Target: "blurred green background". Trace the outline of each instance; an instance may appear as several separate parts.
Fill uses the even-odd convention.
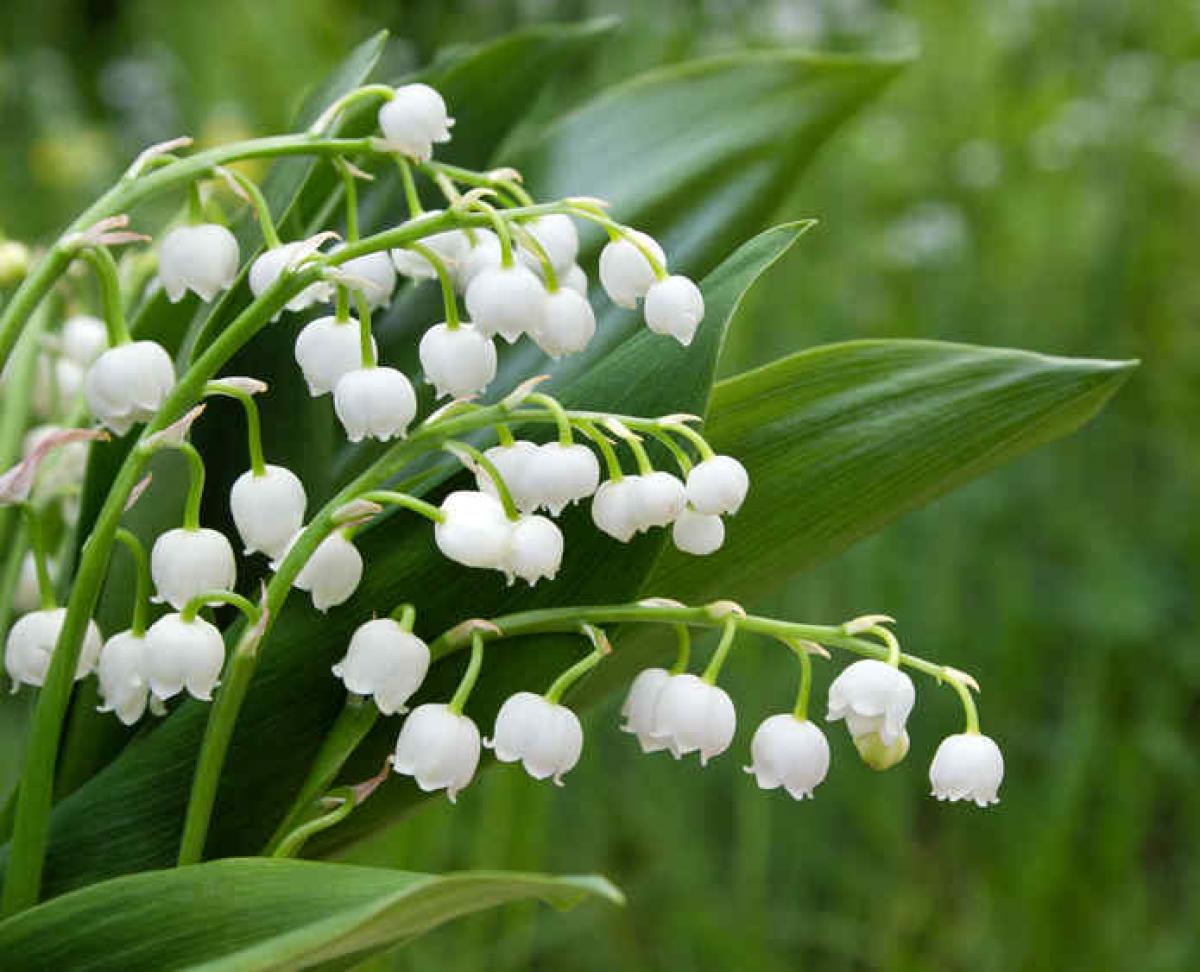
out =
[[[885,95],[831,144],[794,198],[780,199],[780,216],[817,216],[822,223],[751,296],[722,364],[727,374],[812,344],[866,336],[938,337],[1068,354],[1143,358],[1144,369],[1085,432],[943,500],[753,606],[817,622],[878,610],[899,616],[907,646],[973,671],[982,680],[985,727],[1004,744],[1009,770],[1000,808],[984,813],[927,799],[926,762],[957,718],[952,697],[923,685],[909,761],[882,777],[860,766],[844,733],[832,733],[834,770],[811,804],[757,791],[738,762],[757,718],[790,702],[763,660],[748,652],[728,669],[744,722],[735,750],[702,773],[694,764],[638,756],[632,739],[615,732],[616,702],[591,716],[587,754],[563,791],[535,784],[511,766],[491,773],[453,808],[439,802],[354,856],[417,870],[493,867],[605,872],[630,894],[627,910],[587,907],[566,916],[521,906],[452,926],[372,968],[631,970],[728,969],[1194,969],[1200,967],[1200,656],[1195,605],[1200,585],[1200,272],[1200,3],[1101,0],[736,2],[385,2],[381,0],[204,0],[10,0],[0,11],[0,230],[19,239],[44,239],[106,184],[137,148],[188,131],[208,142],[281,129],[306,86],[370,31],[388,26],[397,39],[388,55],[397,69],[425,61],[445,44],[486,39],[522,23],[619,13],[617,35],[552,96],[556,109],[648,67],[728,48],[782,43],[841,50],[920,48],[920,58]],[[5,708],[7,767],[24,702]]]

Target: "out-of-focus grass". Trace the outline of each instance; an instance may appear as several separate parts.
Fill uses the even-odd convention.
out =
[[[488,969],[860,969],[1189,969],[1200,966],[1200,761],[1194,722],[1200,679],[1195,602],[1200,583],[1200,448],[1200,277],[1193,270],[1200,213],[1200,10],[1193,5],[1053,2],[965,5],[916,0],[900,15],[862,3],[628,4],[626,33],[561,98],[639,68],[721,46],[792,39],[842,47],[920,37],[923,57],[859,126],[832,145],[796,199],[781,200],[781,214],[818,216],[822,223],[753,296],[723,364],[727,373],[821,341],[888,335],[961,339],[1062,353],[1142,357],[1145,367],[1090,429],[917,514],[754,607],[820,621],[877,609],[900,616],[906,645],[970,670],[982,680],[984,727],[1004,743],[1009,769],[1002,806],[988,813],[929,800],[924,770],[938,740],[959,718],[950,694],[922,683],[909,761],[882,777],[862,767],[841,731],[833,731],[834,767],[814,802],[798,805],[779,793],[761,794],[739,769],[755,722],[790,701],[777,676],[787,660],[747,647],[726,669],[743,724],[733,751],[707,768],[646,756],[615,730],[617,701],[590,719],[585,759],[560,792],[502,767],[465,792],[456,808],[435,804],[359,855],[406,868],[516,867],[605,871],[630,893],[624,912],[590,907],[565,917],[520,906],[459,924],[374,967]],[[69,117],[24,114],[1,148],[4,228],[48,232],[94,184],[57,185],[28,160],[45,140],[90,132],[73,164],[108,172],[132,144],[227,118],[254,130],[280,125],[298,88],[375,22],[413,39],[393,56],[417,59],[447,41],[478,39],[531,16],[573,17],[622,4],[404,4],[325,2],[243,5],[216,0],[202,6],[124,3],[111,33],[55,35],[36,23],[5,56],[6,103],[14,103],[11,67],[58,43],[37,98],[61,88]],[[170,64],[165,88],[178,124],[144,132],[104,99],[98,80],[129,56]]]

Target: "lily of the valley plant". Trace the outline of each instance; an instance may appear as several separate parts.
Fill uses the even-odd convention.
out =
[[[956,692],[965,724],[939,745],[928,774],[937,799],[995,805],[1005,769],[999,746],[981,731],[971,675],[903,650],[890,617],[878,613],[826,625],[756,616],[729,599],[689,605],[660,595],[601,605],[554,597],[556,577],[575,552],[562,518],[587,519],[611,551],[661,530],[683,555],[711,557],[739,530],[738,512],[756,489],[755,467],[715,447],[695,414],[623,414],[554,396],[544,372],[605,338],[596,310],[605,300],[639,315],[656,342],[685,348],[720,322],[707,319],[703,289],[673,267],[671,250],[593,196],[535,199],[515,168],[468,169],[437,158],[459,132],[442,93],[422,83],[358,86],[331,101],[307,131],[192,153],[186,138],[146,150],[88,215],[45,252],[6,307],[0,329],[7,401],[28,405],[23,457],[0,480],[7,532],[5,669],[14,691],[38,693],[4,864],[4,911],[12,916],[41,898],[59,756],[73,696],[144,734],[180,706],[204,704],[207,720],[178,834],[177,864],[202,862],[232,739],[262,656],[295,648],[272,637],[286,602],[304,592],[317,612],[350,612],[341,644],[325,663],[347,698],[306,778],[279,811],[262,856],[296,857],[310,839],[350,818],[390,774],[455,800],[475,781],[483,752],[561,786],[587,751],[587,736],[571,701],[594,670],[620,656],[625,637],[652,628],[675,652],[673,665],[643,668],[628,686],[620,726],[644,752],[714,761],[734,744],[739,708],[719,682],[743,651],[776,651],[780,678],[795,678],[794,704],[762,714],[741,762],[759,788],[812,798],[832,765],[827,730],[842,722],[866,764],[881,771],[904,762],[918,691],[910,672]],[[281,429],[259,413],[274,391],[262,375],[241,372],[242,352],[261,331],[281,334],[308,392],[349,443],[361,443],[352,475],[329,494],[270,456]],[[359,546],[365,532],[396,517],[426,522],[426,539],[462,579],[452,624],[440,631],[425,620],[422,588],[389,602],[363,602],[375,567]],[[334,188],[316,233],[290,239],[280,212],[239,161],[288,155],[312,157]],[[577,639],[578,659],[512,693],[485,722],[474,713],[471,696],[510,641],[548,633]],[[419,290],[439,300],[406,358],[391,355],[378,323],[396,302]],[[159,471],[172,453],[187,476],[182,507],[150,538],[126,521],[160,489]],[[184,347],[131,327],[137,307],[164,300],[209,323]],[[530,609],[480,616],[471,592],[487,573],[550,593]],[[371,729],[387,725],[393,751],[374,780],[348,788],[345,771]],[[399,184],[378,233],[360,232],[360,189],[383,178]],[[119,587],[128,623],[101,631],[93,617],[107,578],[119,564],[133,582]],[[140,225],[132,208],[150,195],[179,198],[180,217],[159,228]],[[245,456],[231,487],[213,483],[205,441]],[[430,667],[458,653],[458,682],[430,692]],[[373,134],[338,135],[346,117],[376,111]],[[814,670],[834,663],[821,712],[813,712]],[[692,656],[692,634],[711,630],[716,647],[704,665]],[[251,213],[255,232],[232,233],[225,213]],[[603,242],[597,262],[585,257],[597,235]],[[110,458],[88,469],[89,450]]]

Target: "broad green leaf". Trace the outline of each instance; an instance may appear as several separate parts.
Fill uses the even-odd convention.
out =
[[[132,972],[136,970],[201,969],[211,972],[261,972],[315,968],[345,968],[374,954],[402,945],[452,919],[509,902],[534,899],[564,910],[592,897],[623,904],[621,893],[603,877],[559,877],[513,872],[466,872],[440,876],[344,865],[287,860],[232,859],[179,869],[149,872],[101,883],[51,901],[0,924],[0,962],[7,971],[69,969],[75,972]]]

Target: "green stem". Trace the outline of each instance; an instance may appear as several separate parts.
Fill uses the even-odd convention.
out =
[[[338,114],[354,103],[368,98],[379,97],[391,101],[395,94],[394,89],[389,86],[381,84],[371,84],[354,89],[341,96],[328,106],[313,123],[308,130],[310,135],[319,135],[330,127]]]
[[[296,856],[302,849],[304,844],[310,837],[339,823],[346,818],[353,809],[356,801],[353,787],[344,787],[329,793],[323,800],[338,801],[333,809],[303,824],[292,831],[279,843],[270,856],[277,858],[288,858]]]
[[[189,466],[189,483],[183,517],[183,527],[188,530],[199,530],[201,506],[206,475],[204,462],[198,450],[188,442],[184,442],[175,447],[187,458]]]
[[[131,342],[131,338],[126,324],[119,280],[119,272],[114,258],[106,247],[87,248],[83,253],[84,258],[94,269],[100,289],[104,318],[110,347],[114,347]]]
[[[732,613],[726,617],[718,646],[702,676],[703,681],[710,685],[714,685],[734,643],[738,628],[738,617]]]
[[[811,692],[812,678],[812,662],[809,653],[803,646],[793,645],[794,649],[798,655],[801,667],[801,677],[793,714],[797,720],[803,721],[807,720],[808,705]]]
[[[553,265],[545,248],[535,235],[520,224],[513,224],[513,231],[520,236],[523,247],[534,253],[542,269],[544,282],[547,292],[552,294],[557,292],[559,288],[557,276]]]
[[[624,475],[619,458],[611,443],[605,435],[587,420],[576,420],[573,425],[597,446],[605,462],[608,479],[617,483],[623,479]]]
[[[650,434],[666,448],[673,456],[685,480],[693,465],[692,461],[683,448],[666,432],[660,428],[650,429]]]
[[[880,625],[874,625],[863,632],[872,634],[879,638],[887,648],[887,663],[896,667],[900,667],[901,653],[901,648],[898,640],[890,630]]]
[[[486,188],[509,194],[515,204],[523,206],[535,204],[533,197],[518,184],[508,180],[499,180],[492,178],[486,173],[482,173],[443,162],[432,160],[418,166],[429,174],[440,174],[457,182],[475,187]]]
[[[339,323],[347,323],[350,319],[350,294],[348,288],[341,284],[338,284],[335,289],[336,298],[335,305],[335,321]]]
[[[247,195],[259,223],[265,246],[271,249],[277,248],[282,245],[279,235],[271,214],[269,205],[262,191],[252,179],[235,170],[225,170]]]
[[[241,389],[219,381],[208,383],[205,388],[205,396],[222,396],[234,399],[242,404],[246,417],[248,454],[252,472],[255,477],[265,476],[266,466],[262,448],[260,414],[253,395]]]
[[[446,265],[439,255],[430,248],[420,244],[415,243],[406,248],[419,254],[432,265],[438,277],[441,289],[445,311],[447,327],[452,330],[457,329],[461,323],[453,281]]]
[[[40,600],[40,606],[43,611],[57,607],[53,581],[50,574],[45,547],[45,540],[40,513],[32,504],[24,503],[22,507],[25,519],[29,548],[34,560]]]
[[[377,366],[377,356],[373,339],[371,310],[365,295],[357,289],[354,293],[354,300],[358,315],[361,360],[364,368],[373,368]]]
[[[406,157],[397,153],[395,158],[400,174],[407,207],[410,219],[416,218],[424,212],[416,186],[411,165]]]
[[[144,546],[136,535],[124,528],[119,528],[114,537],[127,548],[134,562],[136,575],[134,602],[130,627],[131,633],[138,638],[145,634],[148,620],[151,586],[151,576],[148,559]]]
[[[574,443],[571,421],[566,411],[559,401],[552,396],[541,393],[535,393],[528,396],[528,401],[544,406],[555,422],[558,430],[558,442],[566,447]]]
[[[399,605],[390,613],[389,617],[396,622],[403,631],[411,633],[415,624],[416,614],[416,609],[411,603],[404,603]]]
[[[445,520],[445,516],[437,506],[405,493],[387,490],[373,490],[363,494],[361,498],[365,500],[382,504],[400,507],[417,513],[436,523],[440,523]]]
[[[639,439],[633,434],[620,436],[628,446],[634,456],[639,474],[647,475],[655,471],[647,451]]]
[[[209,590],[188,599],[180,613],[181,620],[189,623],[194,621],[200,610],[217,603],[229,605],[237,608],[251,625],[256,623],[260,616],[260,609],[245,597],[235,592],[222,590]]]
[[[696,448],[702,461],[714,458],[715,452],[701,433],[684,422],[670,426],[673,430],[689,440]]]
[[[357,186],[355,176],[345,161],[339,158],[334,163],[340,175],[344,190],[346,217],[346,240],[350,242],[358,241],[360,235],[357,194]]]
[[[190,225],[198,225],[205,222],[203,201],[200,192],[199,180],[194,180],[188,184],[188,220]]]
[[[482,666],[484,641],[481,634],[477,631],[472,635],[471,644],[471,655],[467,667],[457,688],[448,705],[449,710],[456,715],[461,715],[464,708],[476,683]]]
[[[601,644],[586,656],[564,671],[557,677],[544,694],[547,701],[557,704],[567,690],[601,662],[610,650],[607,644]]]
[[[517,520],[520,515],[507,484],[494,463],[481,451],[468,443],[456,441],[447,444],[448,451],[465,453],[473,461],[482,468],[495,487],[500,501],[509,520]]]
[[[24,523],[20,521],[10,544],[5,550],[3,558],[3,567],[0,571],[0,632],[7,632],[13,609],[12,596],[18,583],[25,555],[28,550],[26,533]],[[4,841],[7,836],[0,832],[0,841]]]
[[[980,727],[977,707],[969,686],[965,684],[957,678],[949,676],[945,678],[958,694],[964,710],[965,720],[964,732],[968,734],[979,734]]]
[[[601,225],[609,234],[610,238],[621,238],[635,247],[648,263],[657,280],[661,281],[668,276],[666,268],[648,246],[632,233],[631,229],[616,222],[600,210],[576,204],[570,206],[572,214]]]
[[[670,674],[680,674],[687,671],[690,662],[691,646],[691,638],[690,631],[687,625],[681,623],[674,625],[677,639],[677,652],[676,659],[670,670]]]
[[[494,207],[482,200],[475,200],[475,207],[487,216],[490,224],[499,239],[501,250],[501,266],[505,268],[511,268],[514,264],[513,244],[509,227],[505,219]]]

